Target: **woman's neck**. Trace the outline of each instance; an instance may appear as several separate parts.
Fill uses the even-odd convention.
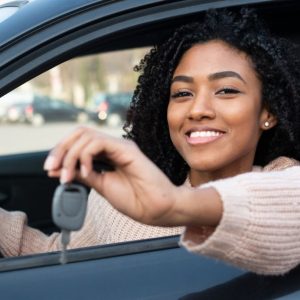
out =
[[[214,170],[199,170],[193,169],[191,168],[188,175],[188,179],[191,186],[198,186],[202,184],[204,184],[208,182],[231,177],[244,173],[249,172],[251,172],[253,167],[253,162],[251,163],[246,164],[235,166],[237,165],[230,167],[229,165],[225,168]]]

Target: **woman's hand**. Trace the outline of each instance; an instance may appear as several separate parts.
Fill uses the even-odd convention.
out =
[[[69,182],[75,179],[81,181],[94,189],[102,195],[118,210],[134,219],[147,224],[160,225],[168,225],[165,217],[170,214],[176,201],[177,187],[171,183],[169,179],[140,151],[136,144],[130,141],[109,136],[92,129],[82,127],[76,130],[60,142],[50,153],[45,163],[45,167],[50,177],[60,177],[62,183]],[[113,163],[115,170],[102,173],[95,172],[92,168],[92,161],[99,156],[103,156]],[[76,164],[80,161],[80,170],[76,170]]]
[[[112,137],[101,133],[93,129],[80,127],[60,142],[49,154],[44,166],[50,177],[60,177],[61,182],[65,183],[76,179],[93,188],[107,199],[116,209],[139,222],[151,225],[166,226],[180,226],[189,225],[194,226],[211,225],[217,225],[221,218],[222,206],[217,192],[213,188],[199,189],[194,189],[183,186],[179,187],[175,186],[157,166],[146,157],[132,141]],[[92,160],[100,156],[107,158],[114,166],[115,170],[101,173],[94,171],[92,167]],[[80,170],[76,168],[79,160]]]

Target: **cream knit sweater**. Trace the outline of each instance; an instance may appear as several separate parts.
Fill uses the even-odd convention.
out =
[[[213,182],[200,186],[199,188],[210,186],[215,188],[219,193],[223,203],[223,215],[219,225],[215,228],[204,227],[199,229],[178,227],[157,227],[140,224],[115,210],[109,203],[94,191],[90,192],[87,214],[83,228],[79,231],[72,233],[69,248],[75,248],[142,239],[181,234],[180,244],[195,253],[212,257],[251,271],[262,274],[282,274],[288,271],[300,263],[300,163],[289,158],[279,157],[264,168],[254,167],[253,172],[243,174],[230,178]],[[37,230],[26,226],[27,219],[25,214],[21,212],[10,212],[0,209],[0,250],[4,256],[15,256],[56,250],[60,249],[60,233],[55,233],[48,236]]]

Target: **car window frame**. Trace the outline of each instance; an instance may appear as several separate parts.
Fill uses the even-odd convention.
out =
[[[155,251],[179,248],[179,235],[148,239],[133,241],[102,245],[77,248],[68,250],[67,257],[67,263],[73,263],[105,258],[116,257],[114,256],[131,255],[137,253],[143,253]],[[40,254],[27,255],[16,257],[12,257],[0,259],[0,272],[12,271],[36,267],[40,268],[42,267],[61,264],[60,259],[61,254],[60,251],[53,251],[55,252],[39,253]]]

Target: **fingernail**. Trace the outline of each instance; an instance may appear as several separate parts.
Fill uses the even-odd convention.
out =
[[[69,173],[67,169],[62,169],[60,177],[60,183],[63,184],[68,182],[69,180]]]
[[[44,166],[43,165],[44,170],[50,170],[54,168],[56,159],[54,158],[56,157],[50,156],[49,155],[45,161]]]
[[[85,178],[87,177],[89,173],[87,167],[85,165],[81,165],[80,168],[81,175],[84,179]]]

